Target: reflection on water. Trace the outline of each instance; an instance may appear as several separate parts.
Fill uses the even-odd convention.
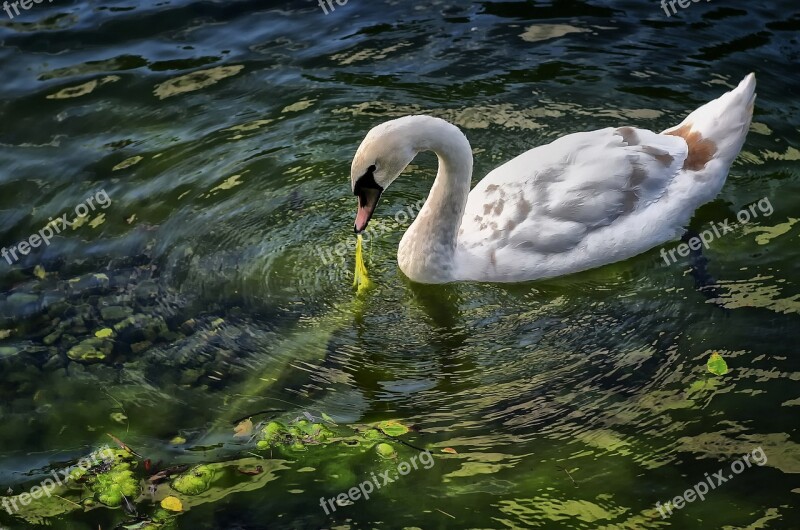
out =
[[[795,528],[800,457],[792,419],[800,370],[792,353],[800,304],[797,288],[798,107],[794,97],[800,12],[787,2],[699,4],[667,19],[657,3],[621,2],[407,4],[351,1],[327,16],[313,3],[177,2],[38,4],[21,18],[1,21],[0,220],[4,247],[21,241],[101,188],[114,200],[100,221],[88,222],[0,271],[0,486],[19,493],[54,468],[117,436],[153,461],[174,465],[231,461],[218,486],[177,520],[180,528],[664,528]],[[719,199],[700,209],[690,228],[699,231],[766,195],[775,213],[713,242],[704,259],[665,266],[656,251],[580,275],[528,284],[417,286],[397,270],[395,252],[405,226],[393,217],[426,195],[435,174],[435,157],[421,156],[390,192],[377,215],[390,229],[368,243],[364,252],[375,288],[357,299],[351,291],[352,253],[319,252],[350,242],[355,207],[348,180],[350,157],[366,131],[380,121],[416,112],[449,119],[465,131],[475,151],[475,180],[506,159],[569,132],[630,124],[662,131],[755,69],[760,95],[750,136]],[[233,422],[266,409],[290,416],[326,413],[341,427],[392,418],[414,427],[405,440],[434,451],[437,463],[330,517],[316,504],[356,485],[383,464],[370,451],[316,448],[289,458],[272,458],[232,439]],[[654,507],[760,445],[769,459],[664,521]],[[62,528],[111,528],[130,517],[121,510],[73,510],[53,523]],[[705,359],[717,350],[732,370],[721,378],[707,373]],[[266,471],[248,483],[236,469],[258,464]],[[0,513],[0,524],[22,529],[27,524]]]

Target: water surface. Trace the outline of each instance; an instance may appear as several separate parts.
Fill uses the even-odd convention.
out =
[[[249,488],[222,483],[208,502],[198,503],[174,521],[178,528],[727,528],[797,528],[800,457],[798,434],[798,237],[800,109],[797,102],[800,12],[794,2],[701,1],[668,18],[656,1],[458,2],[398,2],[351,0],[328,15],[313,2],[200,1],[122,2],[54,0],[9,21],[0,10],[0,244],[12,246],[91,198],[105,192],[111,202],[12,265],[0,260],[0,489],[21,493],[56,469],[117,437],[161,465],[259,459],[268,471]],[[385,196],[376,221],[387,229],[367,244],[367,263],[376,288],[357,301],[350,287],[352,266],[352,232],[355,203],[349,189],[349,161],[366,130],[384,120],[416,112],[443,117],[462,127],[474,148],[476,181],[501,162],[571,132],[631,124],[659,131],[679,123],[688,112],[734,86],[751,70],[758,75],[758,100],[749,137],[718,199],[698,210],[690,228],[700,232],[766,197],[775,211],[714,242],[706,252],[667,266],[655,250],[627,261],[561,279],[510,285],[472,283],[425,288],[410,283],[396,267],[396,247],[408,222],[397,214],[426,196],[435,175],[435,157],[422,155]],[[436,454],[434,467],[416,470],[371,497],[326,515],[318,499],[334,497],[387,465],[369,448],[314,447],[305,452],[271,455],[232,438],[234,421],[273,408],[286,418],[327,413],[342,427],[393,418],[414,429],[402,439]],[[655,508],[761,446],[768,463],[750,468],[665,520]],[[73,347],[130,315],[139,318],[137,332],[118,337],[100,362],[73,361],[66,355]],[[74,510],[46,520],[53,528],[104,529],[133,521],[123,509]],[[706,359],[721,352],[731,371],[720,378],[707,373]],[[37,521],[0,514],[1,526],[35,528]],[[410,459],[416,450],[396,443],[399,461]],[[146,492],[137,505],[148,513]]]

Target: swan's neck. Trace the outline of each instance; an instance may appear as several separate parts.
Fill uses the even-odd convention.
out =
[[[401,269],[411,280],[425,283],[439,283],[455,280],[455,258],[458,236],[470,189],[473,162],[471,148],[466,138],[458,128],[442,120],[434,120],[419,128],[414,148],[418,151],[432,151],[436,153],[439,163],[437,176],[427,199],[415,220],[402,238],[398,252],[398,261]]]

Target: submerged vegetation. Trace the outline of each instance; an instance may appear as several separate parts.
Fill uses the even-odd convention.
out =
[[[174,435],[169,443],[185,454],[207,450],[206,440],[214,439],[213,447],[227,447],[223,459],[190,465],[139,454],[118,437],[109,435],[118,447],[110,459],[86,469],[76,468],[70,471],[69,480],[48,495],[21,507],[10,516],[0,511],[0,522],[17,520],[33,524],[48,524],[70,514],[112,509],[119,528],[172,529],[181,514],[235,492],[252,490],[278,479],[276,474],[296,459],[306,467],[339,460],[341,483],[355,478],[344,459],[366,457],[376,470],[384,459],[396,460],[399,451],[423,450],[398,439],[410,429],[396,421],[349,425],[339,424],[329,415],[296,411],[265,411],[237,421],[227,436],[218,436],[230,416],[220,416],[208,431]],[[239,324],[213,315],[190,315],[191,306],[173,294],[171,304],[164,304],[165,295],[150,267],[119,269],[114,275],[94,274],[63,280],[59,271],[36,270],[27,283],[30,294],[8,297],[5,303],[26,304],[28,320],[14,322],[3,337],[14,339],[17,345],[0,349],[0,373],[13,373],[21,362],[36,359],[41,370],[50,371],[81,366],[90,371],[123,363],[135,370],[138,364],[181,367],[175,374],[185,386],[212,383],[230,369],[223,357],[204,366],[197,361],[205,356],[171,358],[163,353],[209,349],[210,345],[245,336]],[[335,313],[320,317],[311,333],[302,328],[284,337],[289,361],[323,352],[332,333],[347,321]],[[238,384],[247,395],[258,394],[279,380],[287,366],[277,363],[239,380],[233,378],[225,384]],[[114,408],[108,414],[113,423],[132,429],[125,401],[103,389]],[[10,500],[36,485],[28,481],[4,486]],[[358,300],[342,303],[344,313],[360,310]],[[244,408],[250,398],[228,404],[230,412]],[[44,328],[31,332],[33,322],[46,323]],[[16,389],[33,388],[33,381]],[[0,391],[12,391],[6,384]]]
[[[118,529],[173,529],[176,519],[193,507],[218,500],[234,492],[262,488],[266,483],[277,479],[276,472],[284,469],[289,461],[300,460],[305,468],[328,461],[339,461],[342,470],[349,466],[345,459],[366,456],[372,460],[374,471],[380,468],[382,459],[397,460],[399,452],[423,451],[397,437],[410,432],[407,427],[396,421],[385,421],[372,424],[343,426],[336,424],[326,413],[317,418],[306,412],[300,417],[288,420],[270,419],[254,424],[249,417],[234,428],[232,438],[237,439],[247,436],[244,446],[239,445],[230,459],[191,466],[183,465],[154,464],[146,455],[140,455],[121,440],[109,435],[119,447],[104,460],[87,468],[76,467],[69,473],[69,479],[40,499],[34,499],[14,513],[14,518],[36,524],[48,524],[51,519],[72,512],[120,508]],[[28,483],[22,490],[36,486]],[[186,445],[185,450],[190,451],[193,447]],[[352,477],[348,472],[343,478]]]

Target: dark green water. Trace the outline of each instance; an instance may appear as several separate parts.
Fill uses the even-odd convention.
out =
[[[257,478],[229,472],[202,500],[183,499],[188,510],[172,522],[175,528],[354,528],[795,529],[800,527],[800,396],[798,250],[800,203],[799,10],[795,2],[701,1],[668,18],[656,1],[458,2],[350,2],[327,15],[315,3],[250,1],[80,2],[38,3],[13,21],[0,12],[0,245],[14,245],[93,198],[89,216],[15,262],[0,261],[0,487],[19,494],[116,436],[158,466],[246,460],[265,469]],[[475,149],[475,179],[521,152],[570,132],[630,124],[660,130],[679,123],[689,111],[727,90],[752,70],[759,83],[753,128],[719,198],[697,212],[691,228],[700,232],[766,197],[775,211],[713,242],[704,255],[666,266],[656,251],[594,271],[557,280],[514,285],[414,286],[398,271],[395,252],[406,225],[394,215],[425,196],[435,174],[435,158],[423,155],[387,195],[376,220],[391,229],[367,245],[368,267],[376,288],[357,302],[350,287],[353,251],[333,252],[339,244],[351,244],[355,202],[349,190],[350,159],[367,129],[386,119],[420,111],[449,119],[464,130]],[[232,437],[234,421],[269,408],[288,421],[305,413],[331,415],[340,428],[392,418],[415,428],[401,439],[435,453],[435,465],[414,471],[372,495],[326,515],[318,499],[333,497],[389,466],[368,446],[325,445],[274,454]],[[77,509],[67,504],[63,514],[48,518],[12,517],[0,509],[0,527],[110,529],[135,520],[122,509]],[[665,519],[655,508],[760,447],[767,458]],[[75,348],[131,314],[137,321],[117,336],[88,343],[99,362],[74,361]],[[706,361],[713,351],[721,352],[731,371],[720,378],[707,373]],[[146,490],[135,503],[142,518],[153,510]],[[419,453],[395,442],[399,462]]]

